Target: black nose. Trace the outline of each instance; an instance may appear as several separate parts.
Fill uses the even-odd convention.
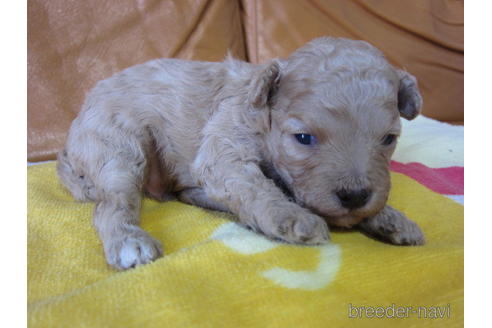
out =
[[[364,206],[367,202],[371,194],[371,191],[367,189],[351,190],[341,189],[336,192],[342,206],[349,209],[355,209]]]

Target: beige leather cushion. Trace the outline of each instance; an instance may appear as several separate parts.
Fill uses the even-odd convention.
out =
[[[238,57],[245,59],[244,43],[239,2],[226,0],[176,0],[172,1],[96,0],[73,1],[59,0],[29,0],[28,8],[28,160],[35,161],[53,159],[57,151],[62,147],[70,124],[80,109],[85,93],[99,80],[107,77],[127,67],[158,57],[174,57],[215,61],[223,59],[228,48]]]
[[[424,100],[423,113],[427,116],[441,120],[459,122],[464,120],[463,103],[463,50],[463,1],[450,0],[318,0],[298,1],[294,0],[244,0],[248,56],[252,62],[261,62],[277,56],[285,56],[306,42],[316,37],[327,35],[366,40],[382,50],[393,64],[406,69],[418,78]]]

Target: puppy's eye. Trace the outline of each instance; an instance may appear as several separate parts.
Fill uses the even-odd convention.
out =
[[[383,145],[387,146],[392,144],[396,139],[397,136],[394,134],[388,134],[383,138],[382,142],[382,146]]]
[[[316,137],[309,134],[300,133],[302,134],[294,134],[294,135],[298,142],[304,145],[312,145],[316,143]]]

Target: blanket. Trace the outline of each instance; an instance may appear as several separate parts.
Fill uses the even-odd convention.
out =
[[[93,204],[76,202],[57,180],[54,162],[28,166],[28,323],[30,327],[349,327],[463,326],[463,129],[421,117],[404,125],[404,131],[392,163],[392,188],[388,204],[403,212],[420,225],[426,237],[426,245],[417,247],[394,246],[374,240],[356,231],[334,231],[331,244],[320,246],[300,246],[271,241],[232,222],[228,214],[210,211],[175,201],[161,203],[148,199],[144,200],[141,215],[141,227],[163,243],[165,256],[151,264],[120,272],[112,269],[106,264],[100,242],[91,225]]]

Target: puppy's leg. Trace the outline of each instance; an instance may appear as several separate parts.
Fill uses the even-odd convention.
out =
[[[151,262],[162,255],[162,248],[160,243],[139,227],[139,215],[141,204],[141,189],[144,171],[143,169],[138,169],[138,164],[132,165],[127,162],[118,162],[114,158],[104,166],[99,175],[102,190],[102,196],[96,203],[94,215],[94,225],[103,244],[107,262],[117,269],[126,269]]]
[[[262,172],[258,164],[253,161],[244,161],[240,158],[232,159],[234,152],[226,148],[224,152],[220,152],[220,140],[211,139],[202,145],[194,165],[194,170],[208,195],[226,207],[233,213],[239,217],[239,221],[257,231],[261,231],[269,237],[276,238],[292,243],[315,244],[325,243],[329,240],[327,224],[323,219],[288,199],[272,180],[267,178]],[[228,156],[221,159],[220,153]],[[208,154],[215,154],[209,157]]]
[[[213,210],[225,212],[229,212],[229,209],[223,204],[212,199],[207,196],[203,188],[195,187],[197,188],[192,188],[186,189],[178,193],[178,199],[183,202],[189,204]]]
[[[372,236],[386,240],[397,245],[423,245],[425,242],[424,236],[417,224],[407,218],[405,215],[389,206],[385,206],[381,212],[374,216],[363,220],[358,226],[363,230]]]

